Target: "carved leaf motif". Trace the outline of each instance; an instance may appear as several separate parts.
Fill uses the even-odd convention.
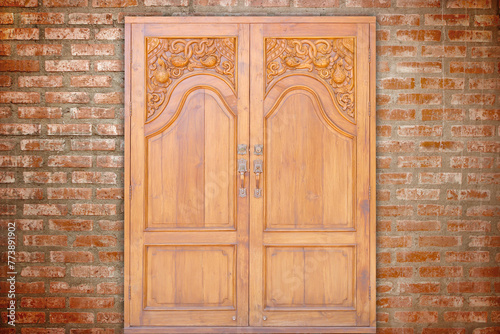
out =
[[[169,93],[169,89],[173,83],[184,75],[190,72],[201,71],[212,71],[226,78],[233,87],[235,87],[235,73],[236,37],[216,38],[197,38],[189,39],[146,37],[147,55],[147,112],[146,121],[153,119],[158,113],[165,102]]]
[[[303,70],[314,73],[329,84],[332,88],[335,96],[335,101],[342,111],[354,119],[354,67],[355,42],[354,38],[311,38],[307,39],[289,38],[265,38],[266,50],[266,87],[268,87],[273,80],[289,71]]]

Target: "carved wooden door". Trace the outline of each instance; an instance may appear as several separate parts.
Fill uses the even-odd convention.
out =
[[[375,26],[375,18],[284,17],[140,18],[126,18],[126,116],[125,287],[125,333],[239,333],[375,332],[375,326],[375,280],[375,223],[374,178],[375,139],[374,124],[374,80],[375,66],[372,61]]]
[[[368,54],[370,33],[368,25],[347,24],[255,24],[251,26],[251,143],[263,143],[263,154],[253,159],[263,165],[259,185],[262,189],[262,198],[252,197],[250,221],[250,324],[256,326],[369,326],[370,242],[369,166],[370,162],[369,139],[369,70]]]

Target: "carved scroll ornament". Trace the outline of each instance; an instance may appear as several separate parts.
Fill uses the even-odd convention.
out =
[[[226,78],[233,87],[235,87],[235,69],[236,37],[218,38],[197,38],[189,39],[146,37],[147,55],[147,120],[154,118],[158,113],[168,96],[172,83],[186,74],[199,70],[207,71],[212,71],[221,75]]]
[[[318,38],[301,39],[295,38],[266,38],[265,42],[266,46],[266,86],[268,86],[273,79],[282,75],[291,70],[305,70],[316,73],[319,77],[325,80],[333,89],[337,105],[350,117],[354,118],[354,90],[355,86],[354,73],[354,38],[334,38],[330,39]]]

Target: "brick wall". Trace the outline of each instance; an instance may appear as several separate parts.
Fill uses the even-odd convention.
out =
[[[0,333],[107,334],[121,333],[123,314],[123,23],[126,15],[254,14],[263,15],[377,15],[378,190],[378,318],[379,334],[483,334],[500,332],[499,232],[500,200],[500,126],[500,45],[498,3],[493,0],[105,0],[0,0],[0,210],[2,262],[6,261],[6,228],[9,221],[17,222],[18,329],[0,329]],[[6,267],[2,265],[0,291],[6,293]],[[0,303],[3,313],[7,300],[3,293]]]

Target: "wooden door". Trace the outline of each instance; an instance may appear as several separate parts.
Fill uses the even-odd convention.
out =
[[[263,172],[259,175],[262,197],[253,196],[251,200],[250,229],[250,325],[255,326],[370,326],[370,207],[369,194],[370,180],[369,53],[369,24],[348,24],[281,23],[277,24],[255,24],[251,26],[251,145],[263,144],[263,154],[252,156],[253,164],[262,162]],[[255,176],[251,188],[256,187]]]
[[[316,333],[375,332],[375,195],[375,182],[374,60],[375,18],[309,17],[133,17],[126,19],[126,60],[125,255],[125,333]]]
[[[248,92],[248,25],[230,24],[217,26],[198,24],[170,25],[156,24],[136,24],[128,30],[131,54],[130,63],[131,130],[127,135],[130,142],[130,215],[128,284],[130,288],[127,314],[129,326],[243,326],[248,324],[248,197],[238,197],[237,159],[248,159],[248,152],[237,152],[237,144],[249,143]]]

